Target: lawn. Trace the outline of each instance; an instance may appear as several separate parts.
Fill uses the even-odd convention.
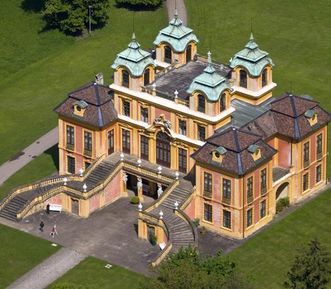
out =
[[[84,260],[74,268],[68,272],[54,283],[47,288],[52,289],[56,285],[60,286],[65,284],[70,285],[82,286],[82,288],[95,289],[103,288],[104,289],[136,289],[141,288],[140,286],[144,281],[146,277],[117,266],[114,266],[110,269],[105,268],[106,262],[90,257]]]
[[[6,288],[11,283],[38,264],[46,258],[57,251],[59,247],[53,247],[50,242],[38,238],[17,230],[1,225],[0,226],[0,242],[1,246],[0,255],[0,288]]]
[[[278,289],[283,288],[282,284],[286,278],[286,275],[294,259],[294,257],[302,247],[307,245],[310,240],[317,238],[331,253],[331,236],[330,225],[331,213],[330,209],[331,203],[331,189],[324,193],[289,215],[284,219],[268,228],[251,239],[238,248],[231,252],[229,255],[246,277],[250,278],[256,289],[264,288],[273,289]],[[331,288],[331,284],[329,284],[329,289]]]
[[[111,83],[110,77],[112,73],[110,66],[114,60],[117,53],[126,48],[131,38],[134,12],[121,8],[115,8],[111,0],[110,19],[109,24],[102,30],[94,31],[92,37],[88,37],[76,39],[64,36],[56,31],[50,31],[42,32],[43,23],[38,12],[30,11],[24,11],[21,7],[22,0],[5,0],[1,3],[4,11],[0,23],[2,28],[0,34],[2,40],[0,67],[0,100],[0,141],[0,164],[14,155],[50,129],[56,126],[56,114],[51,111],[57,104],[65,98],[67,93],[88,82],[94,80],[94,75],[99,72],[104,73],[106,83]],[[152,43],[158,32],[167,22],[165,9],[163,7],[155,11],[135,12],[135,31],[138,40],[145,49],[152,47]],[[39,3],[38,1],[24,0],[25,6],[31,6],[31,3]]]

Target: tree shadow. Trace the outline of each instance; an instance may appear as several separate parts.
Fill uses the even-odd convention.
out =
[[[127,3],[116,3],[115,1],[114,7],[119,8],[124,8],[130,11],[136,12],[149,11],[155,11],[159,9],[163,5],[163,1],[161,1],[159,5],[155,6],[138,5],[134,5]]]
[[[20,5],[23,10],[27,12],[40,12],[44,7],[45,0],[23,0]]]
[[[51,156],[54,164],[58,172],[59,170],[59,153],[58,144],[55,145],[45,151],[45,153]]]

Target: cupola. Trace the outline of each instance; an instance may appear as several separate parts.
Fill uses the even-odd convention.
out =
[[[134,90],[140,90],[142,86],[148,84],[154,80],[154,69],[155,65],[150,53],[141,49],[140,45],[137,41],[134,32],[132,36],[132,41],[129,43],[128,48],[118,54],[114,62],[111,67],[115,70],[114,77],[114,83],[120,85],[127,87]]]
[[[193,59],[196,53],[196,45],[198,42],[198,40],[192,29],[184,26],[182,20],[178,16],[177,9],[176,9],[174,18],[170,21],[168,26],[160,31],[158,35],[154,41],[154,45],[156,46],[156,59],[159,63],[178,64],[184,64],[188,62]]]

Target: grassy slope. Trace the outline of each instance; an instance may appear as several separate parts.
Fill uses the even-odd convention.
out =
[[[85,286],[90,289],[97,289],[101,288],[108,289],[136,289],[141,288],[140,285],[144,281],[145,277],[136,273],[132,272],[120,267],[115,266],[110,269],[105,269],[106,262],[90,257],[82,261],[82,262],[59,279],[47,288],[52,289],[55,285],[68,284],[74,284],[80,286]]]
[[[309,241],[316,237],[331,252],[331,234],[328,220],[331,218],[330,204],[331,206],[331,190],[329,190],[293,213],[278,223],[273,225],[257,235],[229,254],[246,276],[250,277],[257,289],[262,288],[274,289],[283,288],[282,285],[286,278],[286,274],[290,267],[298,251],[302,246],[306,246]],[[331,288],[330,283],[328,288]]]
[[[12,1],[6,0],[6,7],[8,12],[3,22],[8,23],[12,20],[12,14],[16,15],[15,20],[16,25],[12,25],[10,32],[3,32],[8,43],[0,49],[7,58],[0,62],[0,75],[4,75],[7,71],[11,74],[0,80],[1,89],[0,94],[0,138],[1,142],[0,163],[2,163],[48,130],[56,125],[56,116],[51,110],[65,98],[66,94],[89,81],[93,80],[95,74],[101,71],[104,72],[106,82],[110,82],[109,78],[111,74],[110,67],[117,53],[125,48],[130,40],[132,32],[132,19],[133,13],[124,9],[118,9],[112,6],[110,12],[110,23],[103,29],[93,33],[93,37],[75,40],[65,37],[54,31],[38,33],[43,25],[38,14],[28,13],[23,13],[18,6],[20,1]],[[153,12],[135,12],[135,28],[138,39],[144,48],[150,47],[158,31],[166,22],[166,14],[163,8]],[[12,52],[11,47],[16,47]],[[18,40],[22,37],[22,43]]]
[[[52,247],[50,242],[40,239],[20,231],[15,230],[0,224],[0,242],[1,246],[0,255],[0,288],[6,288],[11,283],[38,264],[43,260],[58,250],[58,247]]]
[[[292,91],[297,94],[309,94],[322,103],[323,107],[331,111],[330,93],[331,89],[331,71],[329,67],[331,60],[330,50],[331,46],[331,4],[329,0],[304,1],[300,0],[282,0],[278,1],[270,0],[254,0],[247,1],[235,0],[231,1],[219,0],[202,1],[198,0],[185,0],[188,10],[190,27],[194,29],[200,41],[199,46],[199,53],[204,54],[211,48],[213,58],[224,63],[228,63],[229,59],[237,52],[242,49],[248,40],[252,20],[254,35],[261,49],[268,51],[275,64],[273,76],[278,86],[273,95],[279,95],[285,91]],[[329,129],[329,144],[331,139],[331,134]],[[329,168],[331,163],[329,157]]]

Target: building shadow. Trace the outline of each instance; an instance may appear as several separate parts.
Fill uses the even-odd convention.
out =
[[[20,5],[23,10],[27,12],[40,12],[44,7],[45,0],[23,0]]]
[[[53,163],[55,166],[58,172],[59,170],[59,153],[58,144],[55,145],[45,151],[44,153],[50,155],[52,157]]]

